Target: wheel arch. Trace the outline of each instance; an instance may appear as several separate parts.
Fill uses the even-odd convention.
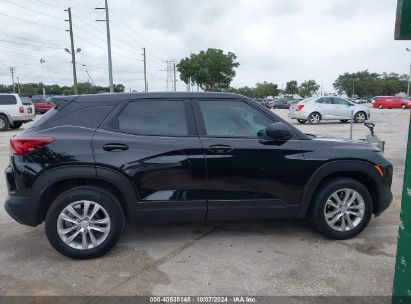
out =
[[[373,164],[363,161],[332,161],[334,162],[327,163],[322,166],[315,172],[307,183],[304,189],[301,207],[297,216],[298,218],[302,218],[306,217],[310,210],[312,200],[323,184],[328,182],[329,180],[343,177],[346,178],[352,178],[362,183],[370,192],[373,202],[373,210],[374,214],[378,212],[381,200],[384,196],[383,184],[379,175],[375,169]]]
[[[114,170],[103,167],[89,166],[65,166],[49,170],[41,175],[34,183],[32,189],[34,200],[39,203],[37,218],[38,225],[44,221],[46,214],[54,199],[63,192],[71,188],[78,186],[92,186],[101,188],[110,192],[118,199],[127,218],[129,208],[133,207],[137,201],[137,196],[133,186],[126,176]]]

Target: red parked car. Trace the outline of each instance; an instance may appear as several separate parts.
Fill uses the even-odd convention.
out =
[[[382,109],[386,108],[391,109],[396,108],[400,108],[404,109],[411,108],[411,102],[410,100],[403,97],[393,96],[378,96],[380,97],[375,97],[374,100],[373,107],[376,108]]]
[[[36,114],[37,113],[44,113],[51,109],[55,107],[56,106],[52,103],[43,98],[31,98],[31,100],[34,106]]]

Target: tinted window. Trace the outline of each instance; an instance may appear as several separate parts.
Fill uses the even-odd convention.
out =
[[[144,101],[132,102],[127,105],[118,117],[119,128],[121,131],[145,135],[172,135],[179,136],[187,135],[188,131],[183,101],[171,100],[154,100],[150,101]]]
[[[265,135],[265,130],[267,126],[274,122],[270,118],[242,101],[229,101],[216,100],[212,101],[201,101],[199,102],[206,130],[208,136],[244,137],[256,137]]]
[[[0,105],[10,105],[17,104],[17,101],[15,96],[13,95],[0,95]]]

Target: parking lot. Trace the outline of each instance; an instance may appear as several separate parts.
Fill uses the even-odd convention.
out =
[[[376,124],[376,134],[386,142],[386,156],[394,165],[394,179],[393,183],[394,203],[381,217],[373,219],[369,226],[359,237],[345,241],[330,241],[312,230],[308,220],[282,220],[198,223],[127,226],[120,242],[110,253],[99,259],[87,261],[75,261],[58,254],[49,244],[44,233],[44,225],[34,228],[22,226],[10,218],[1,207],[0,212],[0,295],[7,295],[244,295],[374,295],[391,295],[392,288],[404,166],[410,112],[403,110],[371,110],[372,119]],[[323,122],[319,125],[301,125],[292,120],[293,125],[308,133],[349,138],[349,125],[335,122]],[[8,140],[16,131],[0,132],[0,172],[8,165]],[[354,126],[354,138],[364,138],[369,132],[367,128],[359,124]],[[0,175],[0,197],[5,197],[7,192],[3,175]],[[281,116],[287,119],[287,110],[274,110]]]

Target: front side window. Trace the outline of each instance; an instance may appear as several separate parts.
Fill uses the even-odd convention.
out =
[[[351,105],[351,103],[347,100],[340,98],[333,98],[333,104],[338,105]]]
[[[205,126],[206,132],[208,136],[235,137],[253,137],[264,136],[267,126],[274,122],[273,120],[244,102],[240,101],[207,100],[198,101]]]
[[[119,130],[130,133],[145,135],[157,135],[184,136],[188,134],[188,130],[187,125],[184,106],[184,102],[181,100],[150,100],[148,101],[144,101],[130,102],[122,111],[118,118],[118,124]]]

